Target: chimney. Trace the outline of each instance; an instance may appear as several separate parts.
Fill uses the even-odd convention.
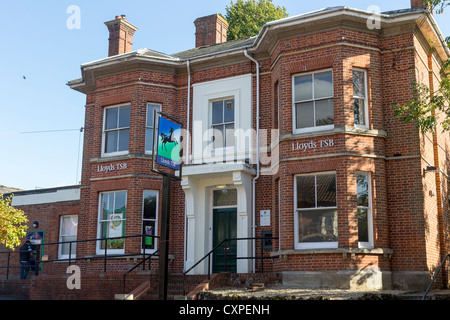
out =
[[[429,7],[429,4],[427,3],[423,0],[411,0],[411,8],[416,9],[424,9]]]
[[[139,29],[128,22],[127,21],[124,15],[116,16],[114,20],[109,21],[105,23],[109,31],[109,44],[108,57],[120,54],[127,53],[132,51],[132,38],[135,32],[135,31]]]
[[[216,44],[223,43],[227,41],[227,36],[228,24],[226,20],[221,16],[217,14],[212,15],[203,17],[196,19],[194,23],[196,28],[196,47],[206,46]]]

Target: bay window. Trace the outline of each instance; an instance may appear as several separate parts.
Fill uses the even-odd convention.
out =
[[[321,248],[337,248],[338,235],[337,226],[336,174],[332,172],[301,175],[296,176],[294,185],[295,199],[295,225],[296,231],[295,235],[296,241],[295,245],[296,249]]]
[[[148,154],[149,152],[153,152],[153,148],[154,140],[153,142],[154,128],[154,110],[161,111],[161,105],[157,104],[149,103],[148,102],[147,107],[146,125],[145,132],[145,150]]]
[[[102,154],[103,156],[111,155],[124,154],[128,153],[129,145],[130,119],[130,105],[120,105],[122,106],[107,107],[104,111],[103,143]]]
[[[97,250],[100,254],[105,248],[107,242],[107,251],[113,253],[123,253],[125,240],[126,239],[122,238],[125,234],[126,211],[127,191],[116,191],[114,192],[105,192],[100,194],[98,229],[98,238],[103,240],[99,241],[97,248]],[[113,239],[105,240],[108,238],[115,238]]]
[[[367,87],[366,72],[363,70],[353,69],[353,102],[354,118],[354,122],[355,126],[359,127],[368,128],[368,108],[367,91]]]
[[[298,133],[312,131],[325,130],[334,128],[334,105],[333,82],[333,75],[331,69],[326,71],[297,75],[293,77],[293,107],[294,133]]]
[[[358,226],[358,241],[359,247],[369,248],[373,246],[372,218],[371,191],[370,174],[366,172],[358,172],[356,176],[357,186],[357,204]]]
[[[143,194],[143,223],[142,221],[143,229],[143,234],[150,236],[157,236],[158,218],[158,191],[145,190]],[[150,250],[150,252],[155,252],[157,245],[157,238],[145,237],[145,241],[142,245],[146,250]]]

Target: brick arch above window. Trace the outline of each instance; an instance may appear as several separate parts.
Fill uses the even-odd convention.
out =
[[[333,67],[337,58],[337,55],[329,55],[322,57],[317,57],[300,61],[287,63],[286,66],[288,73],[293,74],[298,73],[309,72]]]

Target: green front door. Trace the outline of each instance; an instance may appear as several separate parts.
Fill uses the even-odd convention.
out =
[[[237,208],[219,208],[217,209],[213,209],[213,248],[214,248],[225,239],[232,239],[237,238]],[[233,240],[224,243],[213,252],[213,273],[227,272],[236,273],[236,263],[237,241]]]

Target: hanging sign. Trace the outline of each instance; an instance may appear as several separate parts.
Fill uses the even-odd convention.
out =
[[[181,125],[175,122],[160,116],[158,123],[157,154],[157,158],[156,162],[161,165],[175,170],[179,170],[180,158],[180,147]]]

